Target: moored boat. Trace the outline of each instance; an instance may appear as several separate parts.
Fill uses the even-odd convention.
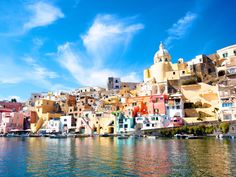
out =
[[[116,137],[119,139],[128,139],[130,137],[126,135],[121,135]]]
[[[50,138],[55,139],[60,139],[67,138],[67,135],[61,134],[53,134],[49,136]]]

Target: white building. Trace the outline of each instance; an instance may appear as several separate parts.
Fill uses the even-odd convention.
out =
[[[54,118],[50,120],[47,122],[46,132],[49,133],[57,133],[61,132],[61,123],[60,118]]]
[[[74,121],[72,117],[73,116],[68,115],[70,116],[62,116],[60,117],[61,127],[61,131],[65,132],[69,132],[69,131],[74,129],[75,131],[76,125],[75,119]]]
[[[175,117],[179,117],[183,118],[184,116],[184,107],[182,98],[182,94],[177,94],[179,93],[170,95],[169,94],[168,103],[166,103],[166,106],[167,116],[172,118]]]

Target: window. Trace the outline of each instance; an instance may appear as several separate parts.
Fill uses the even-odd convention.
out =
[[[147,127],[151,126],[149,125],[151,124],[146,124]]]
[[[234,54],[236,57],[236,50],[234,50]]]
[[[128,124],[124,124],[124,128],[128,128]]]
[[[185,71],[182,71],[182,74],[185,74]]]
[[[228,57],[228,53],[226,52],[227,53],[223,53],[223,58],[224,58]]]
[[[175,75],[175,72],[173,72],[173,75]]]
[[[68,121],[66,120],[68,119],[64,119],[64,122]]]
[[[222,103],[222,107],[232,107],[234,105],[231,103]]]
[[[223,118],[224,116],[224,120],[228,120],[231,119],[231,115],[224,115]]]
[[[176,109],[180,109],[180,106],[176,106]]]
[[[119,128],[123,128],[123,124],[119,124]]]
[[[168,60],[169,59],[165,58],[165,62],[168,62]]]
[[[162,62],[162,59],[159,59],[159,62]]]
[[[152,128],[153,127],[156,125],[152,124]]]
[[[118,80],[115,80],[115,83],[118,83]]]

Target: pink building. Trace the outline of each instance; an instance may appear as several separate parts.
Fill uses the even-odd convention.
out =
[[[166,103],[168,99],[168,96],[166,95],[152,95],[151,97],[150,95],[150,100],[148,104],[148,113],[151,114],[166,114],[165,102]]]
[[[2,112],[1,114],[0,131],[2,133],[7,133],[11,131],[12,130],[23,130],[24,128],[24,117],[23,113],[15,112]]]
[[[22,103],[16,102],[2,101],[0,101],[0,106],[3,108],[5,108],[13,110],[15,112],[17,112],[21,110],[23,106]]]

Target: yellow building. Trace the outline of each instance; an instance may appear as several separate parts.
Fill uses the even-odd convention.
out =
[[[33,132],[37,132],[47,121],[53,118],[59,118],[61,115],[59,108],[59,104],[58,106],[55,101],[43,99],[42,99],[35,101],[35,109],[38,119],[36,124],[32,124],[31,127],[31,128]]]

